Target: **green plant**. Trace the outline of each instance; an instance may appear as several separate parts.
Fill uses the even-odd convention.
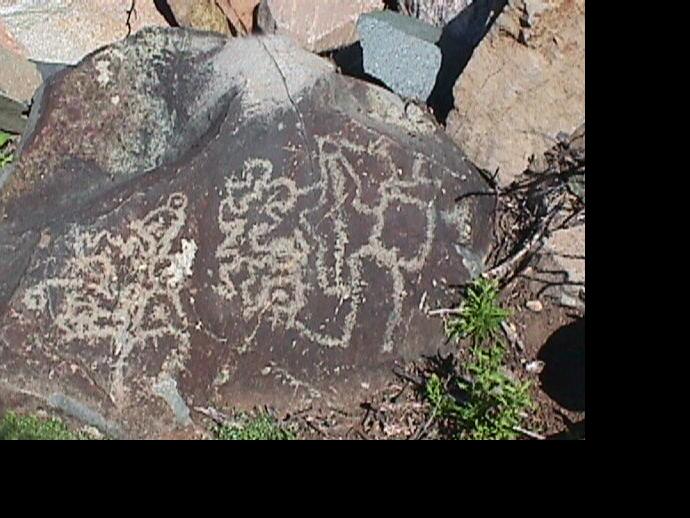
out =
[[[457,413],[458,407],[455,401],[447,392],[442,380],[438,375],[433,373],[427,381],[425,389],[427,398],[432,406],[432,418],[438,417],[445,418],[452,417]]]
[[[0,420],[0,440],[76,440],[82,437],[70,431],[61,420],[54,418],[40,418],[35,416],[25,415],[19,415],[10,411]]]
[[[502,322],[508,317],[509,313],[498,305],[499,288],[495,281],[479,278],[468,288],[466,296],[457,311],[457,315],[446,323],[446,332],[449,338],[461,339],[471,337],[475,344],[481,344],[491,338],[496,338]]]
[[[498,285],[493,281],[480,278],[468,288],[465,299],[455,313],[457,315],[446,324],[446,332],[450,338],[472,338],[473,344],[469,352],[469,361],[465,368],[467,379],[461,378],[453,367],[451,373],[445,376],[445,382],[435,373],[428,378],[425,387],[425,396],[431,407],[429,420],[438,419],[448,423],[454,437],[464,439],[514,439],[518,433],[518,429],[528,410],[533,407],[529,392],[530,382],[524,383],[509,376],[503,366],[504,350],[497,337],[502,322],[509,314],[498,303],[499,292]],[[446,388],[450,384],[456,384],[458,394],[455,398]]]
[[[5,166],[12,162],[13,158],[13,154],[8,151],[9,143],[12,138],[10,134],[0,131],[0,168]]]
[[[459,386],[467,395],[467,403],[459,407],[458,416],[463,428],[462,434],[463,438],[484,440],[489,439],[514,439],[517,435],[517,430],[527,411],[533,407],[529,394],[530,383],[511,379],[504,371],[502,366],[504,351],[498,344],[488,348],[476,346],[472,351],[473,360],[467,367],[472,381],[468,383],[460,382]]]
[[[533,406],[529,394],[530,382],[523,383],[512,379],[502,370],[503,352],[501,346],[495,345],[489,348],[476,346],[472,349],[472,360],[467,366],[470,382],[454,380],[463,395],[463,401],[459,402],[449,394],[439,376],[433,373],[426,383],[426,396],[432,408],[432,418],[451,419],[459,431],[458,438],[478,440],[497,439],[514,439],[517,435],[517,431],[528,410]]]
[[[293,440],[296,438],[292,432],[283,427],[272,417],[266,413],[260,413],[254,416],[243,414],[239,415],[239,422],[231,425],[223,425],[216,430],[216,438],[220,440]]]

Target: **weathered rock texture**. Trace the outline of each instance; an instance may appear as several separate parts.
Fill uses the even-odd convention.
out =
[[[4,48],[24,57],[26,57],[26,49],[14,38],[9,30],[0,18],[0,48]]]
[[[153,436],[196,421],[195,406],[246,408],[267,402],[281,408],[341,401],[360,396],[361,386],[375,388],[394,360],[434,352],[443,341],[441,323],[426,316],[426,309],[455,303],[454,287],[480,271],[490,240],[491,198],[461,196],[489,188],[446,135],[422,111],[406,110],[398,97],[380,88],[336,74],[329,63],[279,37],[229,39],[181,29],[145,29],[132,38],[90,55],[77,67],[52,75],[35,107],[15,171],[0,180],[0,385],[18,393],[32,394],[117,435]]]
[[[26,48],[30,59],[38,61],[68,63],[73,64],[95,49],[123,38],[127,35],[127,12],[131,4],[130,0],[0,0],[0,16],[18,42]],[[136,14],[131,15],[130,22],[132,33],[146,26],[167,26],[167,22],[157,10],[153,0],[136,1]]]
[[[507,184],[527,167],[530,156],[542,154],[552,146],[558,132],[572,133],[584,120],[585,106],[585,0],[511,0],[487,35],[477,48],[454,88],[455,108],[448,117],[448,132],[478,166],[493,171],[499,168],[499,182]]]
[[[27,120],[25,113],[28,109],[35,90],[42,82],[41,76],[35,65],[18,54],[0,45],[0,130],[20,133],[25,127]]]
[[[166,0],[174,16],[176,21],[180,26],[203,30],[216,32],[227,35],[231,34],[230,22],[216,0]]]
[[[555,232],[547,240],[530,277],[539,291],[562,305],[584,310],[585,304],[585,223],[583,214],[579,220],[574,220],[572,225]],[[585,125],[583,124],[571,136],[559,135],[561,141],[544,154],[531,160],[529,172],[534,175],[554,175],[569,176],[568,190],[585,204]]]
[[[251,33],[254,29],[254,13],[260,1],[261,0],[216,0],[216,2],[223,11],[230,22],[236,34],[241,35],[245,35]]]
[[[429,24],[441,27],[448,23],[473,2],[473,0],[397,0],[397,6],[399,11],[409,16],[413,16]]]
[[[442,30],[413,18],[390,11],[384,11],[362,15],[357,24],[363,56],[363,64],[364,72],[381,81],[395,92],[404,97],[415,99],[425,102],[433,90],[442,60],[441,50],[436,44],[441,37]]]
[[[263,0],[259,6],[257,23],[264,32],[289,35],[298,41],[305,49],[315,52],[321,52],[341,48],[354,43],[357,39],[356,23],[361,14],[381,10],[384,5],[382,0],[352,0],[345,2],[338,0]]]

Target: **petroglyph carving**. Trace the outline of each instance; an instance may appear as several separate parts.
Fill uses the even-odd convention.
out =
[[[150,212],[142,219],[132,221],[121,235],[105,230],[98,232],[85,232],[78,226],[73,227],[68,239],[73,254],[58,274],[28,289],[23,298],[25,308],[36,311],[48,310],[59,333],[59,345],[77,342],[82,346],[109,347],[112,361],[111,398],[116,404],[122,403],[126,395],[125,369],[129,356],[148,345],[157,348],[163,338],[170,338],[174,345],[168,353],[161,373],[177,373],[183,366],[189,347],[188,321],[181,302],[182,279],[191,276],[196,249],[195,241],[181,240],[181,253],[173,253],[173,247],[185,223],[187,200],[185,194],[177,193],[170,196],[164,205]]]
[[[273,329],[279,324],[287,328],[294,328],[297,315],[306,302],[303,271],[307,264],[307,243],[300,228],[288,229],[283,236],[279,234],[282,220],[294,209],[299,191],[291,179],[282,177],[272,178],[273,166],[268,160],[250,159],[246,163],[239,179],[231,178],[226,181],[227,197],[221,202],[218,220],[220,229],[226,236],[215,256],[220,260],[219,273],[223,285],[213,288],[221,295],[230,300],[239,294],[243,304],[243,316],[246,321],[260,320],[266,313]]]
[[[420,272],[431,249],[436,223],[436,214],[431,200],[420,196],[420,187],[432,186],[432,180],[421,173],[428,165],[420,154],[415,161],[411,172],[404,175],[394,162],[383,138],[374,139],[364,146],[330,136],[317,136],[319,181],[300,187],[286,174],[274,175],[272,162],[261,159],[246,160],[241,174],[233,174],[226,182],[226,194],[220,205],[218,224],[225,237],[217,251],[221,284],[215,288],[217,293],[229,300],[239,298],[245,320],[255,325],[239,352],[246,352],[264,319],[269,320],[272,331],[279,327],[297,332],[322,347],[348,347],[364,299],[366,262],[374,264],[391,279],[393,288],[390,298],[393,308],[385,325],[383,351],[391,352],[394,344],[393,335],[402,322],[402,305],[406,292],[406,275]],[[387,212],[396,207],[410,207],[423,215],[425,228],[413,254],[404,254],[394,246],[386,243]],[[369,186],[370,179],[353,165],[356,157],[375,156],[389,174],[383,181]],[[323,322],[309,321],[305,307],[316,299],[334,302],[331,331],[324,330]],[[355,247],[351,245],[349,236],[353,210],[363,223],[369,240]],[[330,238],[324,238],[321,225],[326,225],[332,233]],[[318,200],[315,206],[299,199],[305,196]],[[364,192],[377,191],[373,199],[365,199]],[[297,214],[297,206],[309,208]]]

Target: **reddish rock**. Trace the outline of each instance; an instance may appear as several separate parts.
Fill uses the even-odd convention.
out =
[[[216,0],[166,0],[178,24],[183,27],[216,32],[227,35],[231,34],[229,21],[224,12],[219,6]]]
[[[157,9],[153,0],[136,1],[136,10],[129,18],[129,29],[127,23],[132,0],[3,0],[0,4],[0,16],[20,45],[26,48],[28,57],[32,60],[73,64],[96,49],[125,37],[130,30],[133,34],[145,26],[168,26],[167,22]]]
[[[217,4],[224,12],[231,23],[237,34],[245,35],[251,33],[254,28],[254,13],[261,0],[216,0]]]
[[[539,156],[552,147],[559,132],[571,133],[585,121],[585,0],[519,0],[509,3],[486,36],[475,50],[468,64],[458,79],[453,91],[455,107],[448,117],[448,132],[474,163],[492,172],[499,168],[499,183],[506,185],[527,168],[531,155]]]
[[[26,57],[26,50],[12,35],[9,30],[0,18],[0,48],[3,48],[21,56]]]
[[[289,35],[298,41],[305,49],[315,52],[319,52],[341,48],[354,43],[357,39],[356,23],[361,14],[383,9],[384,5],[382,0],[353,0],[346,2],[338,0],[263,0],[259,6],[258,21],[260,28],[266,32]]]

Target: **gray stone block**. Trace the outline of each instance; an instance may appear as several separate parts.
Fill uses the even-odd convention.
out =
[[[380,80],[395,92],[403,97],[426,101],[433,90],[442,60],[441,50],[436,44],[441,36],[442,30],[413,18],[389,11],[361,15],[357,26],[363,53],[364,72]]]

